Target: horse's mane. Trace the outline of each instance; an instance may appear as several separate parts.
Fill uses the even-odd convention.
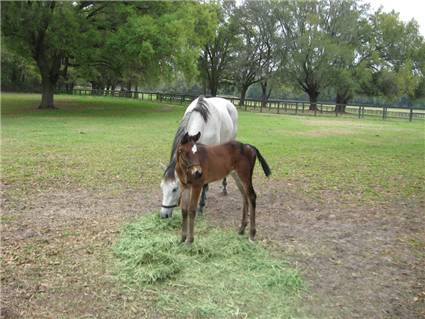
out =
[[[187,126],[189,122],[191,114],[194,112],[198,112],[202,117],[205,123],[207,123],[209,118],[210,112],[208,108],[208,104],[204,96],[199,96],[197,104],[192,110],[186,113],[180,122],[176,133],[173,142],[170,156],[170,160],[169,164],[164,173],[164,177],[171,179],[175,178],[175,174],[176,158],[175,154],[177,146],[181,141],[184,135],[187,131]]]

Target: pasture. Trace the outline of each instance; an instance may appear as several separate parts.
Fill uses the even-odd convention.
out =
[[[424,121],[343,118],[321,118],[240,112],[238,140],[257,146],[271,166],[272,176],[266,180],[257,162],[253,184],[257,191],[257,244],[247,246],[247,238],[235,236],[242,202],[233,181],[229,181],[229,196],[221,197],[218,183],[212,185],[208,194],[205,216],[198,229],[200,242],[187,251],[176,251],[172,239],[178,232],[175,228],[178,218],[163,223],[156,219],[160,203],[160,161],[167,162],[173,137],[185,106],[107,97],[72,96],[56,96],[58,110],[42,111],[36,109],[40,96],[27,94],[1,94],[2,151],[1,275],[3,315],[7,317],[116,318],[177,318],[181,317],[266,318],[413,318],[425,314],[424,270],[425,228]],[[153,244],[175,257],[176,266],[195,264],[193,276],[182,270],[158,281],[145,276],[129,258],[138,252],[131,244],[146,233],[150,239],[139,247]],[[241,263],[238,270],[233,262],[225,265],[224,261],[229,258]],[[230,247],[236,254],[229,257],[222,247]],[[145,227],[149,222],[158,227],[158,232]],[[276,281],[259,280],[268,275]],[[254,259],[246,261],[244,253]]]

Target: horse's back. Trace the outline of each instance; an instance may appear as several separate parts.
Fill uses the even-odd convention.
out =
[[[203,131],[201,131],[201,136],[200,141],[201,143],[210,145],[221,144],[236,138],[238,115],[235,106],[229,101],[223,98],[217,97],[212,97],[210,98],[203,98],[206,102],[209,112],[208,119],[203,127]],[[194,110],[198,104],[200,97],[193,100],[186,110],[185,114]],[[191,130],[188,126],[189,133]],[[198,125],[194,126],[198,128]]]

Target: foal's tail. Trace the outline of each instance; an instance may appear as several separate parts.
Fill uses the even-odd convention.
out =
[[[268,177],[271,175],[271,170],[268,164],[265,159],[261,154],[259,150],[254,146],[252,145],[248,145],[251,147],[256,151],[256,154],[261,165],[263,169],[265,175]]]

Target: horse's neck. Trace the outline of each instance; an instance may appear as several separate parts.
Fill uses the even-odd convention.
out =
[[[199,132],[201,132],[201,138],[204,131],[204,128],[206,124],[204,120],[201,115],[197,112],[193,112],[190,114],[190,118],[188,122],[186,130],[189,134],[190,135],[195,135]]]

